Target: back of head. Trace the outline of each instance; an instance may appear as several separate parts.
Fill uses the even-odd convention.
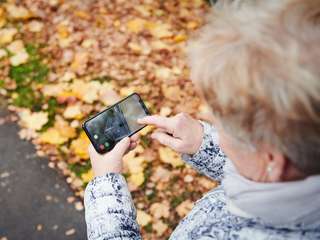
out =
[[[201,30],[197,38],[191,41],[188,49],[191,68],[191,78],[200,88],[205,99],[211,107],[213,112],[231,135],[245,142],[257,145],[261,143],[268,144],[280,151],[299,169],[306,174],[320,174],[320,0],[255,0],[237,1],[222,1],[218,7],[209,13],[207,23]]]

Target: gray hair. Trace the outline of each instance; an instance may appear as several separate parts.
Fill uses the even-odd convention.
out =
[[[236,0],[234,1],[223,1],[209,13],[207,23],[201,30],[198,37],[190,42],[188,50],[191,68],[191,78],[201,89],[214,114],[219,118],[230,134],[244,141],[256,145],[263,143],[272,146],[282,153],[299,169],[307,174],[320,174],[320,0],[270,0],[266,1],[250,0],[244,1]]]

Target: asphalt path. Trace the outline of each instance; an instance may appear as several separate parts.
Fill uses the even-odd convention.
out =
[[[6,122],[0,125],[0,240],[41,239],[49,240],[70,239],[86,239],[86,228],[84,218],[84,211],[79,211],[75,209],[74,203],[69,203],[73,195],[71,190],[65,181],[64,177],[54,170],[48,167],[48,159],[36,156],[34,147],[31,142],[20,140],[18,134],[19,128],[16,123]],[[2,109],[0,112],[0,119],[9,113]],[[74,200],[79,202],[79,199]]]

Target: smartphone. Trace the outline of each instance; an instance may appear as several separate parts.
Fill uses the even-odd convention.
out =
[[[137,93],[133,93],[127,97],[110,107],[90,118],[84,122],[82,126],[84,130],[89,138],[96,151],[101,154],[105,153],[113,149],[117,142],[118,142],[125,137],[131,136],[145,127],[147,125],[142,125],[137,123],[137,119],[141,118],[150,114],[147,108],[141,98]]]

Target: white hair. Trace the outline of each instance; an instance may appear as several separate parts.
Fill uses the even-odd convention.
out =
[[[320,174],[320,0],[252,0],[242,1],[235,1],[221,1],[208,15],[207,23],[199,32],[197,38],[190,41],[188,51],[191,69],[191,77],[195,84],[199,86],[205,99],[211,107],[213,112],[221,121],[230,134],[244,141],[257,145],[261,143],[269,144],[280,151],[299,169],[307,174]]]

